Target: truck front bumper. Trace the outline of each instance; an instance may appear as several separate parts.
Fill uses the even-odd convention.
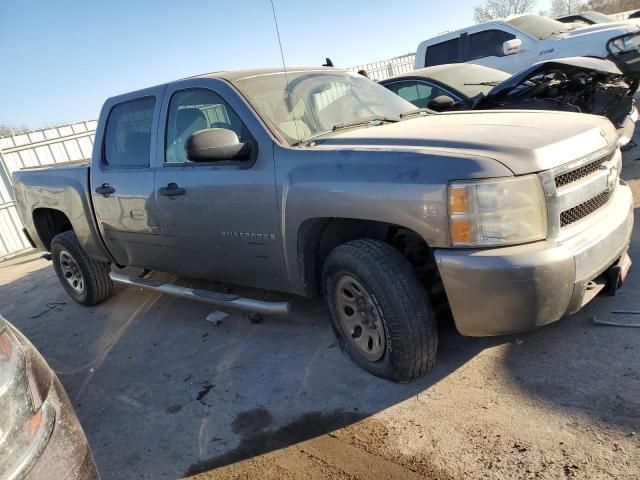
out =
[[[488,336],[520,332],[548,324],[577,311],[606,286],[605,273],[608,269],[626,255],[633,226],[633,201],[630,188],[625,184],[619,184],[611,199],[609,205],[576,234],[562,241],[546,241],[517,246],[477,250],[437,249],[434,254],[458,332],[470,336]]]

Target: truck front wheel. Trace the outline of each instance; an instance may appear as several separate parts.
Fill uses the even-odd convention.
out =
[[[63,287],[71,298],[82,305],[90,306],[100,303],[111,296],[113,289],[113,284],[109,276],[110,264],[91,259],[87,256],[73,231],[66,231],[54,237],[51,244],[51,255],[55,271]]]
[[[335,248],[326,259],[323,270],[323,279],[327,303],[330,311],[330,320],[341,347],[356,364],[375,375],[395,381],[410,381],[430,371],[435,363],[438,337],[436,323],[426,291],[409,262],[395,249],[384,242],[368,239],[350,241]]]

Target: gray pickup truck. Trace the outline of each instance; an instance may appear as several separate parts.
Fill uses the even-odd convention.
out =
[[[51,252],[54,267],[67,293],[80,304],[93,305],[110,297],[114,281],[260,314],[288,312],[288,302],[270,302],[226,292],[193,289],[148,278],[150,270],[308,296],[324,295],[340,346],[358,365],[376,375],[398,381],[408,381],[431,370],[436,359],[438,318],[450,312],[462,335],[481,336],[520,332],[553,322],[576,311],[602,290],[612,292],[621,285],[631,263],[627,253],[633,222],[631,191],[619,178],[621,158],[614,126],[604,117],[562,112],[482,111],[436,114],[419,109],[369,79],[339,69],[296,68],[285,71],[268,69],[206,74],[107,99],[100,116],[91,163],[16,172],[15,197],[27,233],[37,247]]]

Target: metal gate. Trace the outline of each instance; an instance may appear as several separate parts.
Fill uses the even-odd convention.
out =
[[[24,168],[66,163],[84,160],[88,160],[91,156],[95,131],[97,122],[92,120],[83,122],[33,131],[0,138],[0,261],[30,250],[31,246],[22,231],[23,226],[18,216],[13,199],[12,182],[12,173]]]

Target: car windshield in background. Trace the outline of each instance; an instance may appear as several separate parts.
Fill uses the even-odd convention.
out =
[[[615,21],[613,18],[601,13],[592,11],[590,12],[584,12],[579,15],[595,23],[610,23]]]
[[[279,132],[289,145],[294,145],[316,136],[333,131],[334,127],[360,122],[366,125],[368,119],[399,118],[401,114],[415,109],[415,106],[378,84],[360,75],[344,71],[307,70],[282,73],[257,75],[240,79],[234,82],[268,125]]]
[[[531,35],[540,40],[547,38],[556,34],[563,33],[571,30],[571,27],[558,21],[549,18],[536,15],[521,15],[507,20],[507,22],[522,31]]]

